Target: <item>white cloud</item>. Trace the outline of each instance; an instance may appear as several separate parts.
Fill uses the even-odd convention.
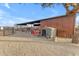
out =
[[[3,4],[6,6],[4,7],[10,8],[9,4],[7,3]]]
[[[15,22],[16,21],[11,20],[11,18],[5,18],[7,19],[4,18],[2,19],[0,19],[0,26],[14,26]]]
[[[34,20],[29,18],[16,17],[12,16],[7,12],[3,10],[0,9],[0,26],[13,26],[14,24],[27,22],[32,21]]]
[[[20,21],[18,23],[28,22],[33,21],[33,19],[27,18],[22,18],[19,17],[15,19]]]
[[[0,26],[13,26],[15,23],[14,19],[13,21],[14,18],[8,13],[3,10],[0,9]]]

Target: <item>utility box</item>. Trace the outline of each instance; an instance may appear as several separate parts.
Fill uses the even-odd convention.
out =
[[[44,36],[50,39],[55,39],[56,35],[56,28],[48,27],[47,27],[43,29],[42,32],[42,36]]]

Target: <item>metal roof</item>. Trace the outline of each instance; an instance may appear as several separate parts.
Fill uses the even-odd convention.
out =
[[[52,17],[44,19],[42,19],[34,21],[28,22],[17,24],[15,25],[25,25],[29,24],[40,23],[41,21],[48,20],[56,19],[57,18],[66,17],[68,15],[64,15],[62,16]]]

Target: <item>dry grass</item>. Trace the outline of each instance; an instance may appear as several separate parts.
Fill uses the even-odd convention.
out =
[[[31,37],[27,36],[28,37],[24,36],[26,37],[21,37],[21,34],[24,35],[26,34],[21,33],[20,35],[20,32],[18,37],[17,34],[18,36],[17,32],[15,35],[11,36],[0,36],[0,55],[13,56],[55,56],[53,55],[57,56],[61,56],[65,55],[63,56],[67,55],[65,56],[74,55],[79,55],[79,44],[72,44],[70,40],[65,38],[56,38],[56,40],[54,43],[52,40],[48,40],[44,38],[29,36]]]
[[[30,37],[30,40],[24,40],[27,38],[23,39],[25,38],[11,37],[0,37],[0,55],[7,55],[5,56],[9,55],[10,57],[10,55],[15,56],[21,56],[19,55],[24,56],[25,55],[26,56],[30,55],[29,56],[31,55],[36,56],[42,55],[40,56],[44,56],[59,55],[79,55],[79,48],[78,44],[77,47],[75,44],[64,42],[65,43],[61,42],[46,41],[38,41],[32,40]]]

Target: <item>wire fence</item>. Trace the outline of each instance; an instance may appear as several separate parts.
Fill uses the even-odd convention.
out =
[[[0,36],[5,36],[13,34],[15,32],[14,27],[0,27]]]

